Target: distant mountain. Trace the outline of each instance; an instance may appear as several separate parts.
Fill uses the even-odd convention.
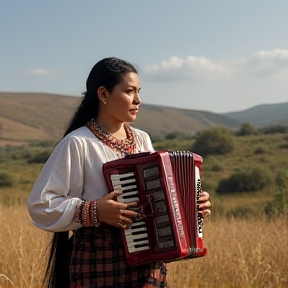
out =
[[[40,93],[12,93],[0,92],[0,145],[13,144],[23,144],[35,140],[53,140],[57,141],[61,138],[68,123],[80,101],[79,97]],[[142,104],[136,121],[133,126],[146,131],[152,136],[176,131],[180,131],[193,134],[198,131],[215,126],[223,126],[232,129],[236,129],[240,127],[240,122],[227,116],[204,111],[188,110],[154,105]]]
[[[230,118],[234,119],[242,123],[250,123],[256,126],[261,127],[273,125],[281,125],[288,126],[288,102],[283,103],[275,104],[265,104],[256,106],[246,110],[234,112],[225,113],[221,113],[221,115]]]

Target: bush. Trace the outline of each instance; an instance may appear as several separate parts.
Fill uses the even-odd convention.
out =
[[[50,151],[47,151],[47,150],[36,154],[30,158],[29,158],[27,162],[30,163],[45,163],[48,159],[50,155]]]
[[[255,167],[231,175],[229,178],[220,180],[217,188],[215,193],[221,194],[237,192],[250,192],[255,191],[262,190],[272,184],[273,179],[272,175],[270,171],[263,167]]]
[[[11,187],[15,185],[17,181],[16,182],[16,178],[13,174],[3,171],[1,171],[0,174],[0,188],[2,185],[2,187],[6,186],[7,187]]]
[[[179,131],[176,131],[168,133],[165,137],[165,139],[169,140],[180,139],[191,139],[192,137],[192,136],[186,133]]]
[[[244,123],[236,134],[237,135],[241,136],[252,135],[258,134],[258,130],[253,125],[249,123]]]
[[[232,152],[235,146],[234,138],[232,132],[225,128],[212,128],[207,130],[201,131],[196,134],[196,139],[191,150],[200,155],[205,156],[210,155],[208,154],[221,155],[226,154]]]
[[[257,147],[256,149],[255,147],[254,153],[255,155],[262,154],[266,153],[266,150],[262,147]]]
[[[29,144],[29,146],[34,147],[55,147],[57,143],[55,141],[49,140],[44,140],[42,141],[34,141]]]
[[[224,167],[223,168],[223,163],[216,158],[212,156],[211,156],[207,158],[207,162],[205,162],[205,170],[207,171],[211,171],[216,172],[223,171]]]
[[[282,215],[287,217],[288,215],[288,170],[286,171],[281,171],[277,177],[276,179],[276,183],[279,191],[275,196],[273,200],[268,202],[267,203],[264,208],[264,211],[266,215],[270,217],[273,216],[278,216]]]
[[[270,126],[262,128],[261,131],[265,134],[283,133],[282,134],[288,133],[288,128],[287,126],[277,125],[273,125],[275,126]]]

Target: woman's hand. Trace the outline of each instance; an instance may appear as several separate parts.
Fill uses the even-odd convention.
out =
[[[209,193],[205,191],[202,191],[202,192],[199,199],[199,209],[201,213],[203,218],[206,216],[211,214],[212,203],[211,202]]]
[[[138,213],[130,210],[127,210],[128,206],[133,206],[138,203],[130,203],[126,204],[115,201],[115,197],[119,196],[122,193],[116,190],[106,195],[100,200],[99,199],[97,208],[98,207],[97,211],[98,217],[98,221],[104,223],[111,225],[112,225],[118,228],[125,229],[128,225],[132,223],[132,222],[131,218],[135,217],[139,214]]]

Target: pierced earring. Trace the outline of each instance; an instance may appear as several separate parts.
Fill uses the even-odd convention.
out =
[[[105,105],[106,105],[106,102],[104,101],[101,102]]]

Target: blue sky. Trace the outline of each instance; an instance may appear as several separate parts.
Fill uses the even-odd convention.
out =
[[[0,91],[27,92],[44,92],[80,96],[85,89],[85,81],[93,65],[99,60],[105,57],[114,56],[130,61],[138,68],[141,79],[141,95],[143,103],[217,112],[240,111],[260,104],[288,102],[288,0],[229,0],[177,0],[133,0],[61,0],[37,1],[24,0],[6,1],[2,0],[0,6]]]

